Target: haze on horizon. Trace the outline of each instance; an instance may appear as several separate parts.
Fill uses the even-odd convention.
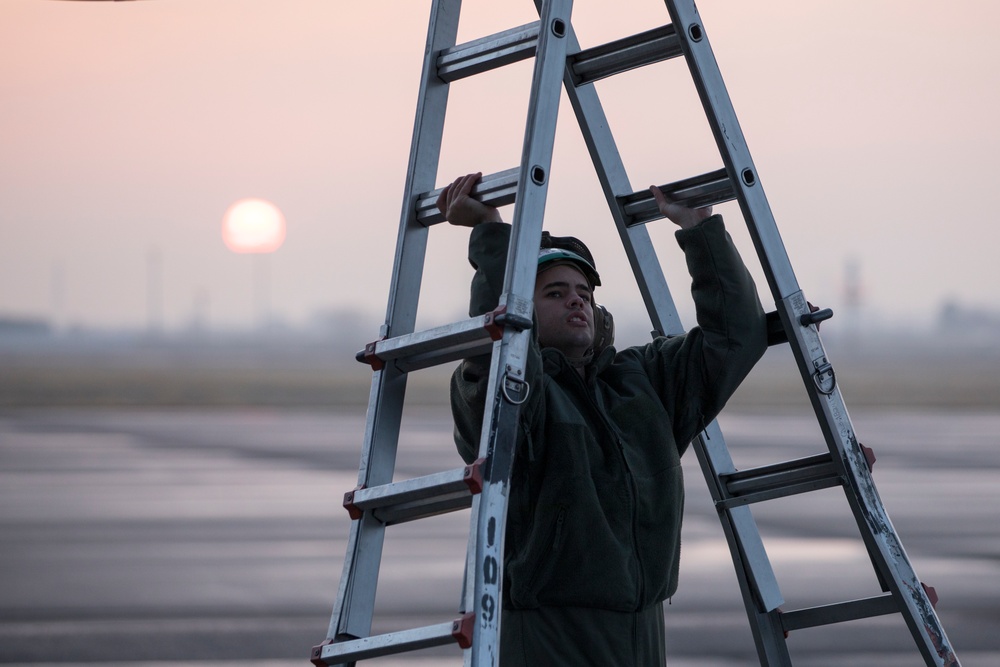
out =
[[[158,317],[167,328],[182,328],[197,320],[210,327],[244,327],[259,318],[262,300],[275,319],[304,324],[318,312],[349,309],[381,315],[385,309],[430,1],[350,5],[312,0],[181,0],[117,3],[4,0],[0,10],[0,316],[46,318],[61,326],[141,327]],[[928,2],[756,3],[704,0],[698,5],[799,282],[812,303],[842,308],[849,265],[856,267],[865,312],[874,320],[928,321],[949,301],[1000,311],[997,216],[1000,192],[993,184],[1000,137],[1000,45],[992,34],[1000,6],[965,0],[942,7]],[[675,60],[597,84],[634,187],[667,182],[722,166],[683,64]],[[469,171],[491,172],[517,166],[523,132],[530,62],[454,84],[438,184]],[[594,250],[606,285],[597,296],[619,316],[642,309],[568,103],[564,99],[552,170],[546,228],[584,237]],[[471,271],[465,259],[466,231],[439,226],[432,229],[420,318],[431,325],[464,315]],[[273,201],[287,218],[287,241],[271,256],[236,255],[224,247],[221,220],[231,203],[249,196]],[[585,48],[670,21],[659,0],[576,1],[573,22]],[[536,19],[532,3],[466,1],[459,40],[465,41]],[[675,298],[684,300],[688,283],[669,229],[661,222],[653,230]],[[719,207],[750,264],[757,266],[737,207]],[[769,301],[764,278],[756,271],[764,300]]]

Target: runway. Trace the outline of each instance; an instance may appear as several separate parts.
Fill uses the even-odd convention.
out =
[[[0,662],[5,664],[242,665],[273,667],[307,664],[310,648],[325,639],[350,525],[341,496],[356,485],[364,410],[192,409],[95,409],[10,410],[0,412]],[[851,414],[860,440],[876,451],[875,482],[916,571],[940,595],[937,612],[964,666],[994,667],[1000,660],[1000,412],[874,411]],[[680,590],[666,609],[668,652],[671,666],[757,665],[756,654],[724,539],[693,452],[685,461],[688,490]],[[754,511],[789,609],[878,593],[877,584],[840,489],[766,503]],[[390,528],[377,602],[376,631],[452,620],[460,595],[468,512]],[[792,633],[789,642],[795,665],[921,665],[903,621],[893,616]],[[807,415],[727,413],[719,421],[739,467],[819,453],[823,447],[817,424]],[[403,478],[458,467],[447,411],[437,407],[407,410],[397,467]],[[382,658],[364,665],[461,665],[459,649],[444,647],[406,661]]]

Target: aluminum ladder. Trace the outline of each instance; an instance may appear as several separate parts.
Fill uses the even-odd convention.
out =
[[[832,312],[812,309],[798,286],[695,5],[691,0],[665,0],[671,24],[592,48],[580,49],[570,19],[572,0],[536,0],[540,21],[456,46],[461,0],[435,0],[431,11],[387,312],[379,338],[358,355],[374,369],[357,489],[346,494],[344,503],[353,518],[341,580],[326,640],[312,650],[314,665],[338,665],[452,643],[463,649],[466,666],[498,665],[504,527],[519,407],[529,389],[522,381],[531,323],[533,287],[561,87],[565,86],[656,333],[673,336],[684,332],[645,225],[661,217],[649,191],[632,191],[593,82],[631,69],[678,57],[686,61],[718,146],[723,168],[660,186],[674,201],[693,207],[738,200],[776,305],[769,315],[769,343],[791,346],[828,449],[820,454],[747,470],[736,470],[718,425],[713,422],[693,443],[726,535],[761,665],[792,665],[786,640],[792,631],[886,614],[901,614],[926,665],[960,664],[933,609],[934,591],[921,585],[884,510],[870,473],[871,453],[858,442],[817,327]],[[449,87],[453,81],[535,57],[521,165],[483,177],[472,194],[493,207],[516,203],[503,294],[495,312],[425,331],[413,331],[429,227],[444,221],[435,206],[437,172]],[[782,610],[783,598],[749,506],[754,503],[835,486],[842,486],[883,591],[882,595],[806,609]],[[384,533],[389,525],[472,507],[463,597],[458,617],[431,626],[370,636]],[[492,351],[489,395],[495,397],[483,427],[479,459],[469,466],[401,482],[392,483],[407,373]]]

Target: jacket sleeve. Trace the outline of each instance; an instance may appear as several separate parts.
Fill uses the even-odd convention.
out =
[[[676,231],[676,239],[684,252],[692,283],[692,293],[696,308],[697,326],[682,336],[659,339],[640,349],[646,372],[672,419],[675,440],[682,451],[696,434],[715,418],[766,349],[766,322],[754,283],[723,224],[721,216],[714,215],[691,229]]]
[[[463,360],[452,374],[450,397],[455,428],[454,435],[457,447],[464,460],[470,463],[477,458],[491,367],[491,355],[483,355]],[[487,222],[472,228],[469,243],[469,260],[475,271],[471,287],[469,316],[475,317],[494,310],[498,304],[502,292],[511,228],[507,223]],[[527,380],[530,388],[527,404],[522,406],[522,417],[530,413],[538,398],[534,380],[540,377],[541,361],[537,343],[533,341],[528,354]]]

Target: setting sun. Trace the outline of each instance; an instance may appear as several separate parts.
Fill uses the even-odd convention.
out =
[[[278,207],[263,199],[250,198],[237,201],[228,208],[223,218],[222,234],[225,244],[231,251],[239,253],[269,253],[278,249],[284,241],[286,232],[285,218]]]

